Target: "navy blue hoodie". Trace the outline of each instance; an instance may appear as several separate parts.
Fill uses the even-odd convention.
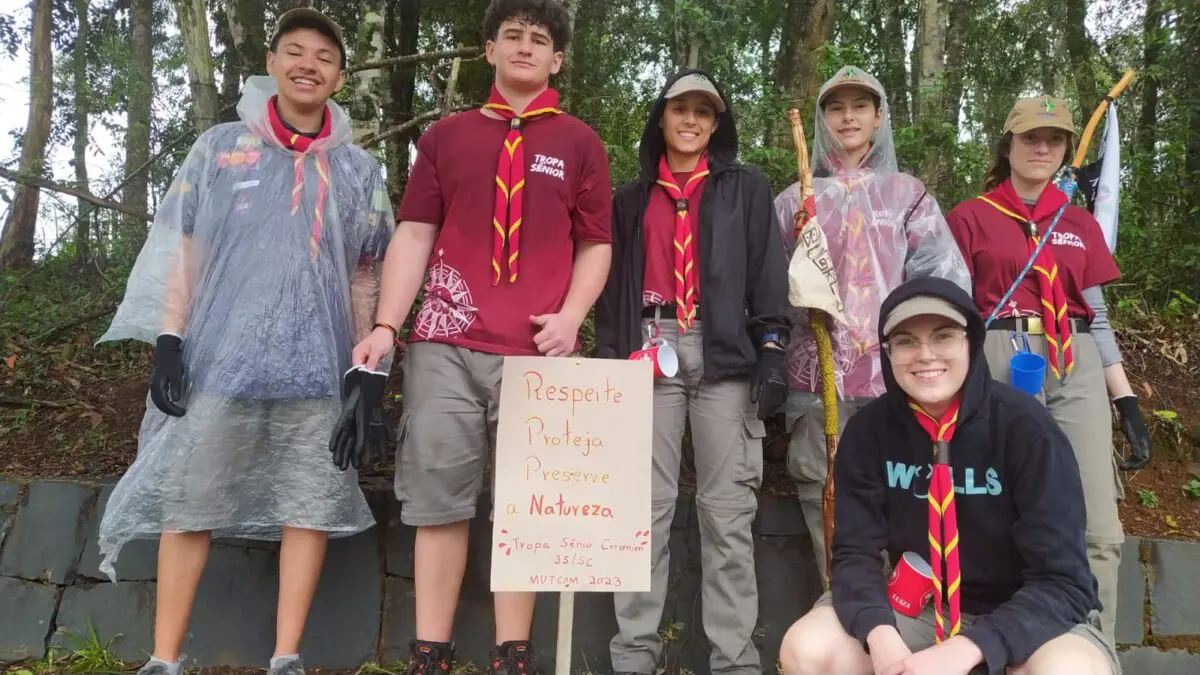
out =
[[[949,447],[960,534],[961,611],[977,618],[960,633],[974,642],[983,652],[989,673],[1002,673],[1005,667],[1024,663],[1041,645],[1086,621],[1089,611],[1099,609],[1097,586],[1086,557],[1084,496],[1077,464],[1068,440],[1045,408],[1034,398],[992,378],[983,351],[985,328],[971,298],[951,282],[937,277],[907,281],[892,292],[881,306],[880,341],[885,318],[900,302],[918,295],[935,296],[954,304],[968,319],[970,365],[963,389],[957,426]],[[831,577],[833,606],[846,631],[864,643],[872,628],[895,624],[878,552],[885,549],[894,562],[907,550],[929,559],[927,496],[932,440],[919,424],[895,378],[885,350],[881,354],[886,393],[864,407],[847,422],[835,461],[835,523]]]

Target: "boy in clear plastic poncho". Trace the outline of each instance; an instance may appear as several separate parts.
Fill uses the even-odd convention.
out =
[[[138,456],[112,492],[98,533],[103,572],[115,580],[114,564],[123,545],[132,539],[160,536],[154,655],[140,672],[155,675],[177,675],[180,648],[212,536],[281,541],[279,603],[272,675],[301,675],[299,643],[323,562],[327,537],[357,534],[375,524],[353,470],[343,471],[330,460],[329,442],[342,406],[342,385],[355,341],[369,333],[378,293],[377,271],[392,234],[391,209],[378,162],[352,143],[348,114],[328,97],[344,83],[345,51],[339,27],[317,11],[303,8],[281,16],[266,61],[271,77],[250,77],[237,109],[241,121],[216,125],[199,136],[164,199],[129,278],[126,296],[102,341],[136,339],[157,344],[150,399],[140,430]]]
[[[848,323],[831,327],[835,375],[839,393],[838,432],[861,406],[884,392],[878,341],[879,308],[883,299],[904,280],[928,275],[949,279],[970,293],[971,286],[968,271],[937,203],[917,178],[898,171],[887,99],[882,87],[875,77],[856,67],[846,65],[820,88],[815,114],[812,162],[816,218],[827,239]],[[791,434],[788,456],[788,472],[797,483],[798,495],[812,539],[818,570],[825,577],[824,542],[821,512],[822,489],[827,476],[817,347],[803,310],[797,310],[788,358],[788,372],[792,392],[784,408],[786,425]],[[798,182],[777,195],[775,205],[787,246],[795,246],[795,216],[802,206]]]

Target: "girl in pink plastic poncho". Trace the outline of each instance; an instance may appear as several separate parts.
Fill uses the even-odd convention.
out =
[[[879,310],[882,299],[906,279],[930,275],[949,279],[970,293],[971,285],[967,269],[935,199],[915,177],[898,171],[886,94],[877,79],[855,66],[842,67],[819,91],[814,123],[813,184],[817,220],[828,241],[847,322],[832,326],[831,335],[839,398],[838,431],[861,406],[884,392],[878,341]],[[798,310],[787,359],[791,393],[783,411],[791,435],[787,468],[795,481],[821,576],[825,575],[821,499],[826,473],[826,464],[817,348],[803,310]],[[798,182],[778,195],[774,204],[789,248],[795,243],[795,217],[802,205]]]

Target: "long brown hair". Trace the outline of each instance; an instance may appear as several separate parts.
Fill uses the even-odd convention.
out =
[[[997,187],[1011,176],[1011,166],[1009,157],[1013,136],[1010,132],[1004,134],[995,146],[993,160],[984,177],[983,192],[989,192]],[[1065,166],[1070,161],[1074,154],[1074,136],[1068,133],[1066,147],[1061,166]]]

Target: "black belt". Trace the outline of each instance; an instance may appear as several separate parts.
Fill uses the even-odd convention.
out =
[[[1012,317],[996,319],[989,325],[989,330],[1004,330],[1036,335],[1045,333],[1043,318],[1035,316],[1027,317]],[[1069,318],[1068,321],[1072,334],[1090,333],[1090,325],[1086,320],[1078,318]]]
[[[672,319],[676,317],[677,311],[675,305],[651,305],[643,308],[640,317],[660,320],[667,319]],[[700,304],[694,305],[695,314],[694,319],[698,321],[702,319],[702,310]]]

